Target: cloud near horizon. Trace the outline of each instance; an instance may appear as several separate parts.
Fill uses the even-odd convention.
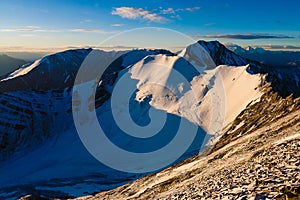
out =
[[[72,32],[87,33],[108,33],[108,32],[101,29],[71,29],[68,31]]]
[[[123,24],[111,24],[111,26],[116,27],[120,27],[125,25]]]
[[[61,32],[58,30],[51,30],[43,29],[27,28],[22,28],[18,29],[0,29],[0,32],[11,32],[26,33],[30,33],[28,32],[32,33],[45,32]]]
[[[163,23],[168,20],[165,17],[161,16],[160,15],[150,11],[151,10],[146,10],[142,8],[124,7],[120,7],[118,8],[114,8],[112,12],[110,13],[113,15],[117,15],[123,18],[132,19],[140,19],[152,22]]]
[[[300,46],[288,45],[278,45],[266,44],[264,45],[251,45],[252,48],[262,48],[266,50],[300,50]],[[232,49],[239,47],[244,48],[245,50],[246,46],[243,46],[243,47],[233,43],[229,42],[223,42],[222,44],[226,46],[227,48]]]
[[[286,45],[256,45],[253,47],[258,47],[270,50],[272,49],[275,50],[285,49],[292,50],[300,50],[300,46]]]
[[[55,33],[68,32],[73,32],[90,33],[112,33],[101,29],[84,29],[80,28],[76,29],[62,30],[51,30],[47,29],[25,28],[17,28],[13,29],[0,29],[0,32],[15,33],[23,33],[22,36],[25,35],[30,35],[25,33]]]
[[[197,38],[209,38],[226,39],[235,39],[246,40],[263,39],[290,39],[295,38],[290,36],[284,35],[278,35],[262,34],[258,34],[250,33],[248,34],[226,34],[210,35],[206,35],[192,36],[190,37]]]
[[[161,13],[164,14],[175,14],[175,10],[172,8],[169,8],[161,10]]]

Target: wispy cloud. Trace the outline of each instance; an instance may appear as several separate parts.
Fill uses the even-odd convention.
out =
[[[108,33],[108,32],[101,29],[71,29],[68,31],[72,32],[85,33]]]
[[[86,19],[79,22],[82,24],[83,23],[89,23],[93,21],[90,19]]]
[[[256,34],[251,33],[247,34],[225,34],[211,35],[207,35],[191,36],[194,38],[210,38],[227,39],[236,39],[245,40],[262,39],[288,39],[293,38],[295,37],[284,35],[279,35],[261,34]]]
[[[81,28],[75,29],[67,29],[69,30],[61,29],[43,29],[39,27],[35,26],[27,26],[24,28],[18,28],[4,29],[0,29],[0,32],[15,33],[23,33],[19,36],[25,36],[34,35],[31,33],[54,33],[69,32],[88,33],[112,33],[101,29],[85,29]]]
[[[161,16],[160,15],[149,10],[146,10],[142,8],[124,7],[120,7],[114,9],[111,14],[121,16],[119,17],[130,19],[136,20],[134,19],[140,19],[152,22],[162,23],[168,20],[165,17]]]
[[[257,45],[253,47],[258,47],[263,48],[269,50],[300,50],[300,46],[288,45]]]
[[[251,47],[256,48],[262,48],[266,50],[300,50],[300,46],[288,45],[277,45],[268,44],[264,45],[251,45]],[[234,49],[238,47],[242,47],[238,45],[233,43],[227,42],[222,43],[228,48],[230,49]],[[243,47],[241,48],[245,48],[247,47]]]
[[[29,26],[25,26],[25,28],[32,29],[40,29],[42,27],[30,25]]]
[[[21,52],[40,53],[47,53],[63,51],[65,50],[72,49],[90,48],[104,50],[104,51],[121,50],[126,50],[135,49],[139,47],[122,45],[112,46],[101,46],[81,45],[77,45],[61,46],[43,47],[39,47],[19,46],[4,46],[0,45],[0,53],[7,52]]]
[[[187,12],[195,12],[201,9],[200,7],[196,7],[180,8],[175,8],[177,9],[173,8],[169,7],[170,8],[165,8],[159,7],[160,13],[162,15],[168,15],[173,19],[182,20],[182,16],[181,18],[180,13]]]
[[[171,18],[173,19],[182,20],[181,16],[179,15],[172,15]]]
[[[42,32],[61,32],[58,30],[51,30],[43,29],[27,28],[22,28],[20,29],[0,29],[0,32],[12,32],[21,33],[25,32],[29,33],[30,31],[30,33],[35,32],[33,33]]]
[[[21,34],[18,36],[25,37],[33,37],[37,35],[33,34]]]
[[[193,7],[189,8],[185,8],[186,11],[193,12],[200,10],[200,7]]]
[[[174,9],[176,13],[177,12],[187,12],[185,11],[190,12],[195,12],[201,9],[201,7],[189,7],[187,8],[180,8]]]
[[[164,14],[175,14],[175,10],[172,8],[168,8],[166,9],[162,9],[161,13]]]
[[[116,27],[120,27],[125,25],[123,24],[111,24],[111,26]]]
[[[159,7],[159,9],[151,10],[144,9],[142,8],[124,7],[120,7],[118,8],[114,8],[111,14],[120,16],[120,17],[134,20],[139,19],[148,21],[152,22],[163,23],[169,21],[164,15],[168,15],[171,18],[181,20],[181,16],[177,13],[184,12],[195,12],[201,9],[200,7],[177,8],[176,9],[171,7],[167,8],[165,8]]]
[[[208,23],[204,24],[206,27],[207,25],[207,27],[216,25],[216,23],[211,22],[213,23]]]

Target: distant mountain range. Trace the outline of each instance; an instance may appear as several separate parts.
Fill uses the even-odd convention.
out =
[[[1,54],[3,55],[0,55],[0,77],[11,72],[12,72],[18,68],[22,65],[23,65],[29,62],[27,61],[11,57],[5,54]]]
[[[24,60],[30,62],[34,61],[35,60],[39,59],[46,55],[51,54],[51,52],[40,52],[20,51],[13,52],[9,51],[1,51],[0,54],[4,54],[17,59]]]
[[[277,51],[265,50],[264,48],[258,47],[254,48],[250,46],[244,48],[240,46],[236,45],[228,45],[227,47],[234,52],[239,55],[249,59],[259,61],[257,62],[263,63],[270,66],[277,67],[300,67],[300,52],[298,51]]]

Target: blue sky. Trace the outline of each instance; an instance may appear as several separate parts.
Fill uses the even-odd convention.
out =
[[[200,39],[211,40],[218,40],[222,42],[233,43],[245,46],[262,46],[273,50],[284,48],[300,50],[300,24],[299,15],[300,1],[293,0],[289,1],[278,0],[252,1],[229,0],[225,1],[217,0],[159,0],[112,0],[108,1],[100,0],[68,0],[62,1],[54,0],[50,1],[18,0],[2,0],[0,4],[0,35],[1,39],[0,49],[15,50],[40,50],[70,47],[91,46],[97,45],[107,38],[124,31],[136,28],[149,27],[169,28],[192,37],[196,40]],[[164,43],[168,36],[150,40],[154,47],[160,46],[164,48]],[[140,46],[139,44],[122,42],[118,45]],[[151,31],[143,31],[144,38],[150,38]],[[173,46],[186,45],[178,40]],[[127,40],[134,40],[133,36]]]

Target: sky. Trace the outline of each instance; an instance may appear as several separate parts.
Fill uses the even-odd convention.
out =
[[[91,46],[127,48],[144,47],[149,48],[153,47],[170,48],[181,47],[194,40],[218,40],[227,44],[233,43],[243,46],[253,46],[263,47],[271,50],[288,49],[300,51],[300,24],[299,15],[300,1],[296,0],[259,0],[246,1],[234,0],[126,0],[63,0],[42,1],[38,0],[1,0],[0,5],[0,51],[53,51],[66,48],[74,48]],[[192,37],[187,39],[182,35]]]

